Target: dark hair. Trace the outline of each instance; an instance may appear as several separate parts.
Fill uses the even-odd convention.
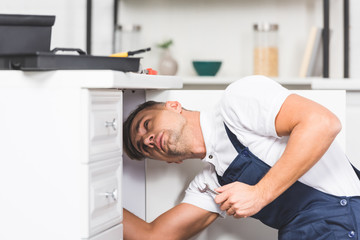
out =
[[[124,149],[128,156],[132,159],[141,160],[145,158],[145,156],[140,152],[136,150],[131,141],[130,137],[130,129],[133,121],[136,116],[139,112],[143,110],[148,109],[156,108],[156,107],[164,105],[164,102],[148,101],[144,103],[139,105],[134,111],[132,111],[123,124],[123,143]]]

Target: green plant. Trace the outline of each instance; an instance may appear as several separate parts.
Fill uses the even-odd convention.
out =
[[[174,42],[170,39],[171,40],[168,40],[162,43],[157,44],[158,47],[164,49],[168,49],[173,43]]]

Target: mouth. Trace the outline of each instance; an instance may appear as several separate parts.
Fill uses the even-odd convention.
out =
[[[163,149],[163,147],[164,143],[163,145],[163,139],[164,133],[162,133],[164,132],[160,133],[160,135],[157,140],[157,144],[156,144],[159,150],[165,151]]]

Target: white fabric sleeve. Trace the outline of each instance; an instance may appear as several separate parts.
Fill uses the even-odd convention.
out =
[[[214,202],[215,195],[207,192],[200,192],[199,188],[202,189],[204,188],[204,183],[207,183],[210,187],[212,189],[219,187],[218,181],[213,178],[216,178],[216,174],[212,166],[208,166],[194,178],[185,192],[185,197],[181,202],[191,204],[198,207],[211,212],[218,213],[220,217],[224,218],[226,216],[226,212],[221,210],[219,205]]]
[[[290,95],[290,91],[283,87],[273,80],[263,76],[251,76],[239,80],[233,83],[226,89],[220,106],[224,120],[232,128],[240,132],[245,131],[254,132],[263,136],[267,136],[278,137],[275,127],[275,119],[280,109],[286,98]]]

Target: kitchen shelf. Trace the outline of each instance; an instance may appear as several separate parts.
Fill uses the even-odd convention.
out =
[[[241,78],[242,77],[199,77],[193,76],[195,77],[182,77],[184,86],[185,85],[209,85],[216,84],[214,85],[223,84],[229,84]],[[311,84],[311,82],[315,79],[323,79],[321,78],[295,78],[297,77],[291,78],[281,78],[275,77],[277,78],[271,78],[282,84],[292,84],[299,85],[303,84],[306,85]]]
[[[327,80],[321,79],[315,79],[312,83],[312,89],[316,89],[333,90],[340,90],[355,91],[359,91],[360,89],[360,79],[353,78],[351,79],[345,78],[347,79],[325,79]]]
[[[183,83],[183,89],[189,89],[225,89],[228,85],[243,77],[216,77],[190,76],[188,77],[182,77]],[[298,77],[290,78],[278,78],[271,78],[287,88],[292,89],[311,89],[311,85],[314,79],[323,79],[321,78],[296,78]]]
[[[360,90],[360,79],[336,78],[329,78],[325,79],[321,77],[317,77],[299,78],[300,77],[286,78],[279,77],[275,78],[271,78],[287,88],[292,89],[329,89],[354,90]],[[225,89],[227,85],[228,85],[242,77],[205,77],[190,76],[186,77],[182,77],[184,89]]]

